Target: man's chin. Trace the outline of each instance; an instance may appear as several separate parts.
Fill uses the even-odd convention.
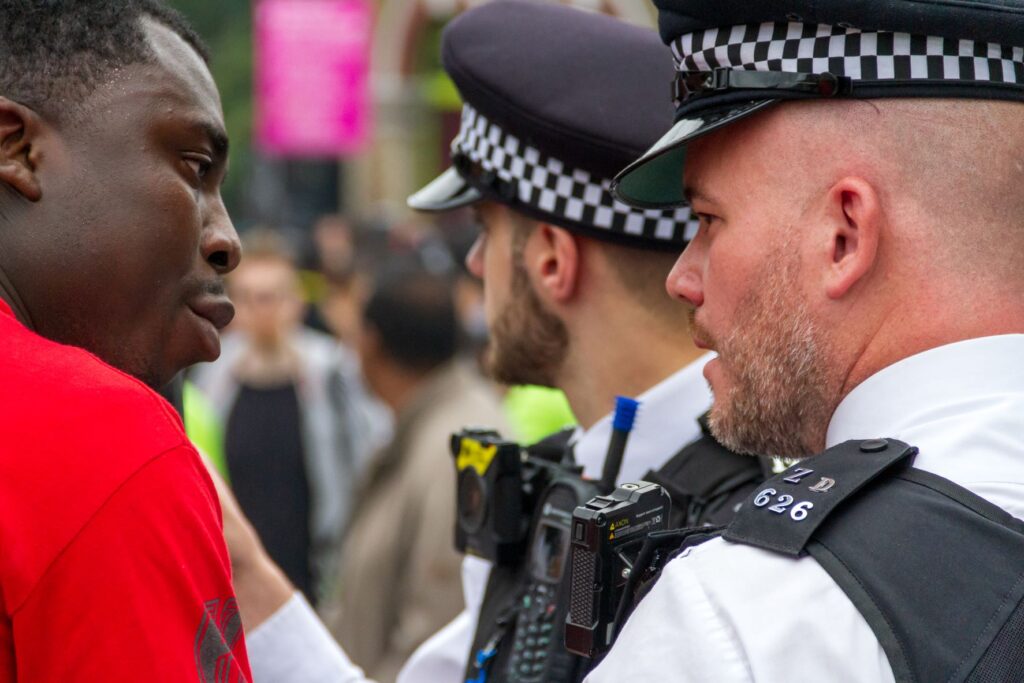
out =
[[[486,373],[492,380],[507,386],[530,385],[557,388],[553,378],[549,372],[537,365],[513,361],[507,354],[503,354],[501,348],[495,345],[492,340],[485,352],[483,365]]]

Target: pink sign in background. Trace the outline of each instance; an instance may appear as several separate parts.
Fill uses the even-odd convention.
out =
[[[370,123],[369,70],[373,18],[369,0],[260,0],[256,3],[254,21],[255,55],[256,132],[258,146],[266,153],[282,156],[325,156],[349,154],[359,151],[368,140]]]

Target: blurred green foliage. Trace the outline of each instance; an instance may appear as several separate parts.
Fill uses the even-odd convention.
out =
[[[170,4],[183,13],[208,44],[211,52],[211,69],[221,93],[226,125],[231,141],[230,172],[223,191],[225,202],[230,213],[237,217],[242,216],[252,157],[253,121],[254,106],[253,97],[253,59],[252,8],[249,0],[170,0]]]

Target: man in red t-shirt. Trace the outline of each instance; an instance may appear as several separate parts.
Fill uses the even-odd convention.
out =
[[[178,15],[155,0],[17,0],[0,4],[0,584],[0,681],[189,681],[234,683],[251,679],[214,487],[171,408],[153,392],[187,364],[213,360],[219,353],[218,332],[234,315],[220,279],[239,262],[238,239],[220,198],[227,145],[219,99],[198,38]]]

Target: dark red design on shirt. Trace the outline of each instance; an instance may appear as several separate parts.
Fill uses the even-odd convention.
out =
[[[204,604],[205,611],[196,635],[195,654],[198,672],[202,683],[248,683],[245,675],[233,652],[240,639],[242,628],[237,602],[234,598],[210,600]]]

